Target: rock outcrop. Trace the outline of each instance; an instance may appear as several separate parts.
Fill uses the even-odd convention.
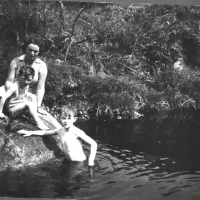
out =
[[[28,118],[24,116],[14,120],[10,120],[0,119],[0,172],[8,168],[18,168],[26,166],[35,165],[40,164],[48,160],[53,158],[62,156],[61,146],[57,136],[42,136],[44,137],[38,136],[24,137],[16,132],[23,129],[26,130],[37,130],[37,129],[33,122]],[[45,115],[39,115],[45,124],[51,129],[62,126],[50,115],[46,111]]]

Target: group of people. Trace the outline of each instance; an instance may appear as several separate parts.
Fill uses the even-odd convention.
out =
[[[69,106],[63,106],[62,109],[60,119],[62,127],[57,128],[53,130],[49,130],[47,126],[42,122],[38,114],[39,113],[43,113],[41,106],[45,92],[45,83],[47,75],[47,64],[38,57],[40,49],[36,41],[32,39],[33,40],[28,41],[26,45],[25,54],[21,56],[14,58],[11,62],[9,67],[8,76],[4,86],[1,87],[0,100],[0,118],[4,118],[3,109],[5,105],[9,115],[14,118],[23,114],[28,114],[35,121],[36,125],[40,130],[34,131],[21,130],[17,132],[25,136],[25,137],[33,135],[41,136],[48,135],[52,135],[56,134],[59,136],[66,159],[72,163],[76,166],[87,159],[84,153],[82,146],[82,140],[91,146],[90,150],[90,154],[88,160],[88,168],[91,175],[93,171],[92,168],[93,167],[97,149],[97,144],[92,138],[87,135],[81,130],[74,125],[74,123],[77,119],[77,112],[76,108]]]
[[[45,83],[47,75],[47,65],[38,57],[39,51],[39,47],[34,40],[30,40],[32,41],[28,41],[27,46],[25,50],[25,54],[21,56],[14,58],[11,62],[9,68],[8,76],[4,86],[2,86],[1,92],[0,97],[1,95],[0,106],[0,116],[1,118],[5,117],[3,110],[4,104],[6,104],[6,107],[10,116],[16,117],[28,110],[29,113],[36,123],[37,127],[40,129],[47,129],[47,128],[38,117],[38,112],[41,112],[41,104],[44,96],[45,90]]]

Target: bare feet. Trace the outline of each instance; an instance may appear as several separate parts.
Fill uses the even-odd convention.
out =
[[[42,130],[48,130],[49,129],[46,125],[41,122],[40,122],[38,123],[37,124],[37,128],[41,129]]]

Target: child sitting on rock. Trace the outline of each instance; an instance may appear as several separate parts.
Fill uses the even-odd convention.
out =
[[[92,168],[94,165],[94,161],[96,154],[97,148],[97,144],[92,138],[85,134],[85,132],[81,130],[74,125],[74,123],[77,119],[76,114],[77,116],[77,111],[73,107],[67,106],[63,106],[62,109],[60,119],[61,123],[63,127],[52,130],[45,130],[31,131],[21,130],[17,132],[20,134],[24,134],[25,137],[33,135],[41,136],[52,135],[57,134],[58,135],[61,142],[63,151],[65,155],[65,159],[63,164],[65,164],[66,168],[68,171],[70,177],[73,176],[72,173],[77,170],[86,158],[86,156],[84,153],[82,146],[81,139],[90,145],[90,154],[88,160],[89,173],[92,178],[93,174],[93,170]]]
[[[31,116],[34,120],[38,128],[44,130],[44,129],[48,129],[43,123],[40,119],[37,112],[37,107],[36,98],[32,94],[28,92],[29,85],[33,79],[35,74],[35,73],[34,69],[30,66],[28,65],[20,67],[19,75],[17,79],[10,87],[5,93],[0,100],[0,118],[5,118],[5,116],[3,113],[3,109],[5,102],[6,102],[6,103],[9,115],[13,117],[14,118],[21,115],[27,111],[28,111]],[[8,98],[7,102],[6,101]]]

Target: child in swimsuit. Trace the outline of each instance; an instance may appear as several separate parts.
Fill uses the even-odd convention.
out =
[[[28,110],[29,113],[34,120],[38,128],[44,130],[44,129],[48,129],[43,123],[40,119],[37,112],[37,104],[36,97],[32,94],[28,92],[29,86],[35,74],[35,70],[28,65],[20,67],[19,75],[17,81],[14,82],[2,97],[0,101],[0,118],[4,118],[5,116],[2,111],[5,103],[8,98],[7,106],[9,114],[14,118],[24,113]]]

